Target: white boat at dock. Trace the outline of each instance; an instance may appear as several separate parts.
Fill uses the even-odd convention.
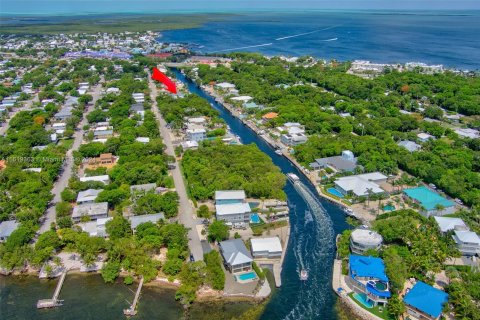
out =
[[[347,216],[356,217],[354,211],[350,208],[346,207],[342,210],[346,213]]]
[[[282,151],[280,149],[276,149],[278,150],[275,150],[275,153],[278,155],[283,155]]]
[[[292,173],[288,173],[287,176],[287,178],[293,182],[294,183],[300,181],[300,179],[296,174]]]

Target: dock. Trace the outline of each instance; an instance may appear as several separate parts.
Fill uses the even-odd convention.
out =
[[[48,308],[52,308],[57,307],[62,305],[63,300],[59,300],[58,298],[65,279],[68,271],[66,268],[61,275],[58,283],[57,284],[53,297],[50,299],[44,299],[38,300],[37,305],[37,309]]]
[[[136,310],[136,306],[138,302],[141,291],[143,285],[144,279],[145,278],[141,277],[140,282],[135,295],[133,302],[129,308],[128,309],[124,309],[124,315],[128,316],[132,316],[136,315],[137,311]]]

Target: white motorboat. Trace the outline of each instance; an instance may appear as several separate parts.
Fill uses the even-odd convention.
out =
[[[304,269],[302,269],[300,275],[300,280],[304,281],[308,280],[308,271]]]

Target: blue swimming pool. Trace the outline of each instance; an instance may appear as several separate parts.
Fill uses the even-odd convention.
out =
[[[344,197],[344,195],[336,189],[334,188],[330,188],[326,190],[329,191],[327,192],[337,197],[342,198]]]
[[[253,272],[250,272],[235,276],[237,277],[237,280],[247,281],[249,280],[253,280],[257,278],[256,273],[252,271]]]
[[[368,308],[372,308],[373,307],[373,303],[372,302],[367,300],[367,298],[365,294],[354,293],[353,296],[353,297],[363,305]]]
[[[251,223],[257,224],[261,222],[260,219],[260,218],[257,213],[253,213],[252,215],[251,213],[250,222]]]
[[[391,205],[387,205],[383,207],[383,211],[393,211],[395,210],[395,206]]]

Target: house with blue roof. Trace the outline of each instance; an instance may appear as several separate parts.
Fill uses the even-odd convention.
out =
[[[382,259],[370,256],[350,255],[349,258],[349,273],[346,279],[346,283],[356,294],[360,295],[362,300],[373,305],[386,305],[391,295],[389,288],[389,280],[385,272],[385,266]]]
[[[454,213],[456,210],[454,202],[447,199],[443,197],[437,193],[423,186],[420,187],[407,189],[403,191],[404,196],[410,199],[421,206],[422,208],[420,211],[421,214],[427,217],[432,216],[441,216]]]
[[[436,320],[440,318],[444,305],[448,300],[448,294],[441,290],[435,288],[419,280],[415,285],[404,297],[403,301],[407,309],[407,313],[413,317],[420,319]]]

